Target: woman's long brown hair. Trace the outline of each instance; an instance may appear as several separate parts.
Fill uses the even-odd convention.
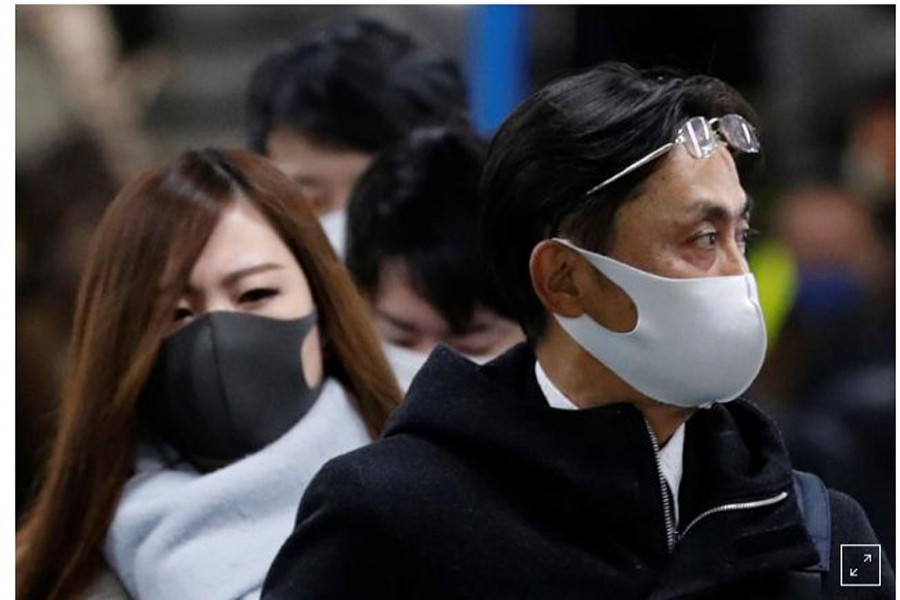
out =
[[[57,431],[37,499],[17,536],[17,599],[69,598],[85,589],[102,563],[102,546],[124,484],[132,471],[139,414],[138,400],[165,336],[171,327],[175,306],[193,267],[225,208],[242,198],[258,208],[293,252],[309,283],[319,315],[326,374],[337,378],[353,397],[372,436],[377,438],[401,394],[368,317],[366,306],[296,185],[265,159],[243,151],[205,150],[187,152],[172,164],[142,176],[124,188],[107,209],[95,233],[76,302],[70,367],[57,420]]]

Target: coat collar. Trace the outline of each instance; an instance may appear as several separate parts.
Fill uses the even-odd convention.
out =
[[[797,568],[815,562],[816,554],[793,495],[791,465],[777,429],[761,412],[742,400],[700,411],[689,420],[685,432],[684,471],[680,495],[682,528],[706,511],[729,504],[770,498],[784,491],[790,494],[785,500],[760,508],[719,512],[700,520],[668,553],[660,483],[653,446],[641,411],[626,403],[573,411],[553,410],[543,396],[534,375],[534,353],[523,343],[485,366],[477,366],[444,347],[437,348],[410,387],[406,400],[390,420],[384,436],[413,435],[444,447],[508,489],[519,490],[508,502],[528,504],[532,520],[585,544],[588,550],[606,561],[632,565],[642,563],[659,574],[659,589],[692,593],[700,587],[737,579],[755,570]]]

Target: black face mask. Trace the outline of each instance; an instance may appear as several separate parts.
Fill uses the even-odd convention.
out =
[[[312,406],[321,392],[321,383],[314,388],[308,386],[302,373],[300,352],[302,343],[318,319],[315,311],[297,320],[282,320],[233,312],[214,312],[197,319],[165,340],[142,398],[159,433],[188,456],[206,461],[233,461],[263,448],[288,431]]]

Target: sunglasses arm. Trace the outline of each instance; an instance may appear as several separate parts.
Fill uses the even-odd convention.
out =
[[[585,195],[589,196],[610,184],[625,176],[655,159],[669,151],[674,146],[676,142],[669,142],[644,157],[618,173],[590,189]]]

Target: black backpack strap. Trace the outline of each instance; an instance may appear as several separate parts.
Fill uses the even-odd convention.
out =
[[[826,572],[830,571],[831,535],[831,515],[829,495],[826,486],[818,476],[810,473],[794,470],[794,487],[797,501],[807,529],[818,552],[819,556],[819,562],[803,570]]]

